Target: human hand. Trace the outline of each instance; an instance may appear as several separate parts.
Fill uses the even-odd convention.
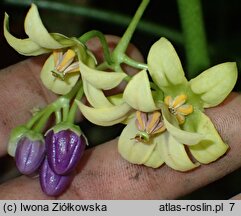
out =
[[[78,167],[76,176],[68,190],[57,199],[174,199],[184,195],[224,176],[241,166],[241,150],[239,146],[241,139],[241,99],[240,95],[236,93],[232,93],[224,102],[217,107],[206,110],[207,115],[211,118],[217,129],[220,133],[224,141],[229,144],[230,148],[227,154],[214,163],[208,165],[204,165],[192,171],[183,173],[175,171],[164,165],[158,169],[153,169],[141,166],[131,164],[121,158],[117,151],[117,139],[108,142],[90,149],[86,151]],[[27,121],[31,116],[30,110],[34,107],[43,107],[57,97],[45,89],[42,85],[39,78],[39,74],[44,58],[40,58],[33,58],[9,67],[0,72],[0,78],[1,84],[0,88],[1,96],[0,116],[2,116],[0,127],[0,136],[2,143],[0,147],[0,156],[6,154],[6,146],[10,130],[16,126]],[[0,199],[53,199],[44,194],[41,190],[38,180],[24,176],[22,176],[4,183],[0,187]]]

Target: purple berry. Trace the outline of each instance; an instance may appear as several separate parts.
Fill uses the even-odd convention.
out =
[[[42,189],[44,193],[50,196],[58,196],[60,195],[67,189],[71,182],[73,178],[73,175],[69,174],[70,175],[59,175],[54,172],[49,165],[47,158],[46,158],[43,163],[40,170],[39,176],[40,180],[40,184]]]
[[[32,140],[32,139],[28,137],[24,137],[19,140],[17,146],[15,155],[16,165],[18,169],[21,173],[26,175],[30,175],[36,172],[40,166],[44,158],[45,152],[45,147],[43,139],[36,140]]]
[[[64,129],[66,130],[61,130],[57,132],[54,132],[54,130],[50,130],[47,134],[45,139],[46,145],[47,155],[49,164],[52,169],[56,174],[63,175],[67,174],[74,170],[74,169],[78,164],[84,152],[85,147],[87,142],[85,137],[81,134],[80,135],[76,132],[71,130],[72,129]]]

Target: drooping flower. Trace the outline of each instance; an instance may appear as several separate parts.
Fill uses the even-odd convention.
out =
[[[29,36],[25,39],[19,39],[13,36],[9,31],[9,18],[7,14],[5,14],[4,23],[4,35],[8,43],[17,51],[22,55],[31,56],[35,56],[40,55],[46,53],[52,53],[47,60],[44,65],[41,72],[41,79],[45,86],[49,89],[58,94],[65,94],[69,92],[76,83],[80,76],[79,69],[78,61],[80,60],[86,63],[90,64],[94,64],[94,60],[93,56],[90,52],[80,41],[75,38],[70,38],[58,33],[49,33],[43,24],[41,19],[36,5],[32,4],[26,16],[24,24],[26,34]]]
[[[118,147],[120,154],[127,160],[133,163],[140,164],[144,164],[155,168],[164,163],[176,170],[183,171],[189,170],[197,167],[200,163],[207,164],[217,159],[227,151],[228,147],[222,140],[211,121],[203,112],[204,108],[213,107],[221,103],[227,96],[233,88],[237,79],[237,68],[235,63],[229,62],[217,65],[205,71],[195,78],[188,82],[184,74],[181,63],[171,43],[166,38],[162,38],[151,47],[148,57],[148,69],[155,84],[157,86],[156,91],[151,91],[150,85],[146,71],[144,70],[134,76],[127,86],[124,92],[124,98],[127,103],[136,110],[153,115],[157,111],[161,113],[159,121],[162,121],[166,129],[159,133],[150,136],[148,142],[132,138],[140,133],[140,128],[135,125],[135,117],[130,121],[120,136]],[[186,149],[187,147],[195,160],[194,162],[190,159]]]
[[[68,174],[74,170],[78,164],[84,152],[85,147],[87,144],[87,140],[83,134],[80,130],[78,126],[71,125],[66,123],[60,123],[48,131],[45,139],[48,162],[51,168],[55,173],[60,175],[64,175]]]
[[[16,165],[18,169],[22,174],[29,175],[34,174],[39,168],[44,158],[45,154],[45,145],[44,140],[41,134],[33,132],[34,131],[30,131],[19,140],[17,145],[15,157]]]

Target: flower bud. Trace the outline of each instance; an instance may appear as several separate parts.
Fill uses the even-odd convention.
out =
[[[71,125],[65,123],[61,123],[56,126],[47,132],[46,138],[45,138],[47,154],[49,164],[53,171],[57,174],[61,175],[65,175],[71,172],[77,165],[84,152],[85,147],[87,143],[86,139],[77,126]]]
[[[16,163],[16,165],[19,171],[23,174],[28,175],[32,174],[36,171],[37,171],[41,164],[43,160],[45,152],[45,149],[44,140],[41,134],[36,133],[32,131],[29,131],[19,140],[17,145],[15,157]]]
[[[71,175],[59,175],[54,172],[49,165],[47,158],[46,157],[41,167],[39,175],[40,179],[40,184],[42,189],[44,193],[50,196],[57,196],[63,193],[68,187],[72,180],[73,176]]]

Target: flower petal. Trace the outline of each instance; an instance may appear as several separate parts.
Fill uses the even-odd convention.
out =
[[[19,39],[13,36],[9,31],[9,18],[8,14],[5,13],[4,22],[4,35],[7,41],[11,47],[12,47],[18,52],[23,55],[28,56],[36,56],[41,54],[50,52],[50,50],[46,49],[45,49],[41,47],[30,39],[29,38],[23,39]]]
[[[173,169],[180,171],[187,171],[195,168],[200,164],[196,163],[193,163],[190,159],[185,149],[184,145],[176,140],[170,133],[166,132],[157,137],[157,141],[158,143],[156,148],[157,148],[161,157],[167,165]]]
[[[158,168],[159,167],[163,164],[164,164],[163,158],[161,157],[160,152],[160,151],[158,143],[157,143],[153,151],[148,159],[144,164],[146,166],[154,168]]]
[[[89,83],[84,79],[83,80],[83,84],[85,95],[86,96],[88,101],[94,108],[98,108],[109,107],[113,106],[108,99],[107,99],[102,90],[96,88]]]
[[[135,119],[132,119],[122,132],[119,138],[118,145],[118,150],[122,157],[128,161],[135,164],[143,164],[148,161],[149,158],[154,150],[156,144],[152,143],[148,144],[136,141],[134,138],[138,132],[138,131],[135,125]],[[154,163],[149,163],[152,164]]]
[[[174,48],[170,42],[165,38],[162,37],[162,38],[152,45],[152,46],[149,52],[147,60],[148,65],[148,69],[155,83],[162,89],[162,87],[167,87],[175,85],[183,84],[187,83],[181,63],[179,58]]]
[[[43,83],[47,88],[54,92],[54,93],[63,95],[69,92],[76,83],[77,82],[80,75],[79,73],[74,73],[66,74],[65,79],[66,80],[61,80],[61,79],[54,76],[53,76],[51,71],[54,69],[54,58],[52,53],[46,61],[42,69],[41,74],[40,76]]]
[[[51,49],[57,49],[65,47],[62,45],[52,37],[44,26],[41,19],[36,5],[32,3],[31,7],[26,16],[24,25],[25,27],[25,31],[29,38],[40,46],[44,48]]]
[[[164,125],[165,125],[167,130],[177,141],[186,145],[195,145],[204,140],[209,140],[209,134],[207,133],[201,133],[193,132],[182,130],[179,126],[177,121],[175,117],[171,115],[166,106],[166,105],[163,104],[162,107],[162,112],[164,120]],[[186,122],[185,124],[187,124]]]
[[[149,81],[146,70],[142,70],[142,71],[136,74],[131,80],[126,87],[124,91],[123,97],[126,102],[132,107],[137,110],[144,112],[151,112],[157,109],[155,105],[154,99],[153,99]]]
[[[216,160],[224,154],[229,149],[228,145],[224,143],[215,128],[210,119],[205,114],[200,111],[199,111],[195,113],[195,120],[197,121],[193,121],[193,119],[187,119],[185,126],[186,128],[191,130],[193,128],[199,133],[206,134],[204,133],[209,134],[209,140],[204,140],[194,146],[189,146],[190,151],[194,158],[200,162],[206,164],[212,162]]]
[[[80,71],[83,78],[84,79],[85,79],[91,84],[95,87],[99,89],[108,90],[113,88],[120,84],[121,81],[127,76],[125,73],[121,72],[109,72],[101,71],[94,69],[91,68],[87,66],[81,61],[80,62]]]
[[[81,102],[76,100],[75,102],[76,102],[80,110],[85,117],[91,122],[98,125],[104,126],[108,126],[113,125],[119,123],[129,116],[128,115],[128,114],[131,109],[131,108],[128,104],[124,103],[123,104],[110,107],[95,108],[89,107],[85,105]]]
[[[231,62],[227,62],[227,63],[220,64],[213,67],[205,71],[195,78],[191,80],[190,79],[190,84],[192,91],[196,94],[200,95],[201,99],[204,103],[204,107],[212,107],[217,105],[221,103],[227,96],[232,90],[236,82],[237,78],[237,68],[236,63]]]

